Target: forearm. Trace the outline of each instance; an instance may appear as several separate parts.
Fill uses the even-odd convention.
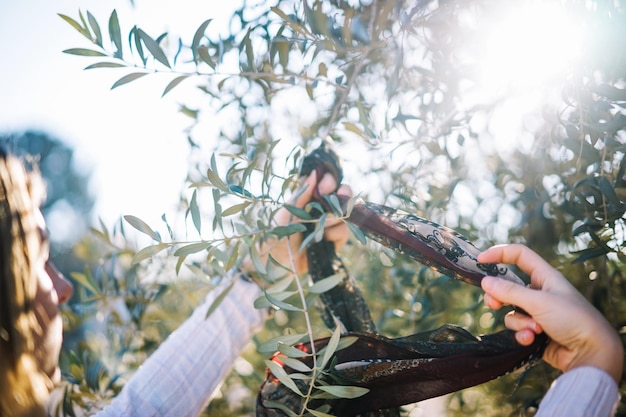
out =
[[[619,401],[618,387],[612,377],[604,371],[594,367],[586,366],[573,369],[563,374],[556,379],[541,403],[536,417],[608,417],[614,415]]]
[[[206,300],[148,359],[137,371],[110,405],[97,415],[101,417],[114,416],[146,416],[150,415],[169,416],[196,416],[206,407],[212,393],[230,370],[234,361],[262,324],[265,317],[264,312],[254,309],[253,302],[261,293],[257,285],[235,277],[235,284],[209,318],[205,318],[208,309],[216,298],[226,289],[227,281],[208,295]]]

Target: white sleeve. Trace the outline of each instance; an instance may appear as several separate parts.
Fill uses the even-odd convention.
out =
[[[256,284],[236,278],[232,288],[209,318],[205,319],[209,306],[226,288],[231,281],[227,279],[217,288],[208,294],[207,298],[179,328],[175,330],[135,373],[112,403],[97,414],[98,417],[121,416],[157,416],[188,417],[197,416],[207,405],[213,392],[230,370],[234,361],[264,322],[265,312],[253,308],[253,301],[262,293]]]
[[[620,399],[617,385],[612,377],[604,371],[590,366],[586,366],[569,370],[556,379],[541,402],[536,417],[608,417],[614,415]]]

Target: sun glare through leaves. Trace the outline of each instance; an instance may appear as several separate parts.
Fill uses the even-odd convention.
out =
[[[560,3],[535,1],[526,3],[523,7],[511,7],[501,11],[492,18],[492,24],[485,32],[480,69],[480,82],[486,92],[497,94],[504,89],[522,91],[526,89],[542,88],[558,79],[563,79],[580,63],[584,49],[585,27],[570,10]]]

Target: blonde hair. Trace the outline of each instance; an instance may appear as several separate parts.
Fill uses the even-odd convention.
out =
[[[17,416],[44,416],[51,382],[46,373],[41,371],[36,355],[37,347],[33,335],[40,330],[34,311],[34,300],[38,284],[37,274],[33,269],[33,261],[40,236],[36,217],[36,213],[44,197],[44,188],[38,171],[28,171],[21,160],[6,153],[0,147],[0,388],[0,417]]]

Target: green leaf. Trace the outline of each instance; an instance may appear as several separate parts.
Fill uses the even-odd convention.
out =
[[[265,296],[271,304],[277,307],[278,308],[289,311],[301,312],[304,310],[303,309],[282,301],[266,292],[264,292]]]
[[[114,9],[110,16],[108,25],[109,29],[109,35],[112,42],[115,46],[116,50],[114,54],[116,58],[122,59],[123,55],[123,51],[121,37],[121,32],[118,18],[116,10]]]
[[[325,231],[325,224],[327,217],[328,213],[322,213],[322,214],[319,219],[314,233],[315,237],[315,242],[319,242],[323,240],[324,235]]]
[[[135,38],[134,39],[134,42],[137,53],[139,56],[144,66],[145,66],[147,59],[144,54],[140,36],[139,37],[138,30],[138,29],[135,25],[131,31],[130,30],[129,37],[129,45],[131,45],[131,49],[132,51],[132,46],[131,39]]]
[[[182,75],[175,78],[171,81],[168,84],[164,90],[161,97],[165,96],[165,95],[178,85],[183,81],[190,77],[187,75]]]
[[[278,280],[271,285],[267,290],[268,292],[273,294],[278,292],[285,291],[291,284],[294,280],[294,276],[295,275],[291,274],[285,278]],[[273,260],[273,258],[270,258],[276,263],[277,265],[277,261]]]
[[[105,53],[85,48],[71,48],[63,51],[61,52],[72,55],[85,56],[99,57],[103,57],[107,56]]]
[[[125,76],[116,81],[112,86],[111,89],[114,89],[120,86],[128,83],[147,75],[147,73],[143,72],[145,73],[132,73]]]
[[[212,227],[214,232],[218,227],[222,227],[223,223],[222,212],[222,207],[220,203],[219,204],[219,199],[214,196],[217,194],[219,195],[219,191],[216,188],[212,189],[214,197],[214,211],[213,222]]]
[[[242,41],[242,46],[239,48],[244,50],[246,54],[247,63],[249,71],[254,69],[254,55],[252,43],[250,36],[251,34],[252,28],[249,28],[247,32]]]
[[[328,68],[326,64],[322,62],[321,62],[318,67],[318,71],[319,75],[323,77],[327,77]]]
[[[300,358],[304,357],[311,356],[311,354],[303,351],[295,347],[281,343],[279,343],[278,346],[278,351],[290,358]]]
[[[215,69],[216,64],[215,63],[211,58],[207,47],[203,45],[201,45],[197,50],[198,55],[201,60],[207,64],[213,69]]]
[[[226,297],[233,287],[235,283],[235,280],[233,280],[226,289],[215,298],[209,307],[205,316],[205,319],[209,318],[209,317],[219,306],[225,297]]]
[[[342,272],[340,272],[316,282],[309,288],[309,292],[317,294],[320,294],[330,290],[336,286],[345,278],[345,274]]]
[[[316,417],[335,417],[334,415],[322,412],[317,410],[307,409],[309,413]]]
[[[325,195],[324,198],[329,204],[334,214],[339,217],[343,216],[343,209],[339,200],[336,194],[332,194],[328,195]]]
[[[193,119],[197,119],[199,112],[200,111],[192,109],[184,105],[180,105],[179,111],[184,115]]]
[[[256,299],[253,304],[256,309],[263,309],[271,307],[274,305],[265,295],[261,295]],[[275,291],[271,293],[274,300],[281,301],[297,293],[293,291]],[[270,293],[269,291],[266,293]]]
[[[278,52],[280,65],[284,67],[282,68],[286,68],[288,64],[289,56],[290,45],[287,39],[283,36],[277,36],[273,41],[273,45],[275,45]]]
[[[171,68],[166,55],[158,43],[145,32],[141,29],[137,27],[137,33],[141,39],[148,50],[152,55],[155,59],[167,67]]]
[[[167,243],[159,243],[159,244],[146,247],[136,253],[131,262],[133,265],[138,263],[153,256],[159,252],[169,247],[171,245]]]
[[[238,240],[235,246],[234,246],[230,256],[224,268],[227,271],[233,268],[238,258],[240,245],[241,247],[242,240]]]
[[[75,281],[86,288],[93,293],[97,295],[101,295],[102,293],[95,281],[94,281],[90,271],[86,268],[85,273],[72,273],[70,274],[74,281]]]
[[[126,67],[126,65],[118,63],[110,62],[101,62],[93,64],[92,64],[84,68],[85,70],[101,68],[121,68]]]
[[[210,279],[209,278],[209,277],[205,271],[200,267],[196,265],[192,264],[186,264],[185,266],[196,276],[204,280]]]
[[[571,253],[580,255],[571,262],[575,264],[583,262],[600,256],[604,256],[607,252],[602,248],[596,247],[594,248],[587,249],[580,251],[573,252]]]
[[[211,156],[210,165],[210,169],[217,174],[218,173],[218,169],[216,160],[216,156],[214,152]]]
[[[199,252],[207,249],[211,246],[211,242],[197,242],[186,245],[182,246],[175,251],[174,256],[185,256]]]
[[[292,214],[298,218],[304,220],[310,220],[313,218],[309,212],[301,208],[292,205],[286,204],[283,206]]]
[[[93,228],[90,228],[90,232],[96,235],[97,237],[105,242],[110,244],[111,242],[110,236],[108,234],[105,228],[103,231]]]
[[[142,220],[135,216],[129,215],[125,215],[124,218],[130,225],[139,231],[149,236],[156,241],[161,242],[161,236],[157,233],[149,226]]]
[[[347,224],[350,230],[356,239],[362,244],[366,244],[366,239],[365,235],[362,230],[355,225],[349,222],[345,223]]]
[[[600,176],[597,180],[598,186],[605,199],[610,203],[614,204],[616,206],[621,206],[620,200],[615,191],[611,183],[606,176]]]
[[[386,267],[392,267],[393,265],[393,263],[390,257],[384,251],[380,251],[379,255],[379,259],[380,259],[382,265]]]
[[[179,256],[176,263],[176,273],[179,274],[182,267],[186,258],[186,256]]]
[[[270,230],[270,233],[280,238],[287,236],[293,235],[293,234],[306,231],[306,226],[300,223],[289,224],[291,225],[281,226],[277,226]]]
[[[294,381],[289,377],[285,371],[282,366],[271,360],[267,360],[264,362],[274,376],[279,379],[280,382],[292,391],[298,395],[302,397],[303,395],[302,393],[296,385]]]
[[[351,399],[360,397],[368,393],[369,389],[361,387],[352,386],[328,385],[317,387],[318,389],[328,393],[338,398],[344,398]]]
[[[230,184],[229,186],[228,184],[228,189],[232,192],[245,197],[250,198],[254,198],[254,195],[250,192],[241,186],[240,185]]]
[[[301,341],[307,334],[292,334],[290,335],[283,335],[275,337],[269,340],[258,346],[257,351],[263,354],[272,354],[278,351],[278,345],[283,344],[292,346],[297,343]]]
[[[303,250],[306,248],[315,241],[316,237],[316,233],[310,233],[302,240],[299,250]]]
[[[307,365],[301,361],[290,357],[281,357],[281,361],[287,366],[299,372],[309,373],[313,370]]]
[[[329,38],[328,39],[332,39],[329,25],[330,17],[325,15],[321,8],[319,3],[315,3],[318,7],[311,9],[307,2],[303,2],[304,7],[304,11],[305,17],[309,26],[311,30],[314,34]]]
[[[87,12],[88,21],[94,33],[95,38],[95,42],[98,46],[102,47],[103,46],[102,41],[102,35],[100,27],[97,21],[93,15],[88,11]]]
[[[355,343],[358,339],[356,336],[344,336],[343,338],[342,336],[337,346],[336,351],[338,351],[346,348],[350,346]]]
[[[282,411],[288,417],[300,417],[300,416],[289,408],[289,407],[282,403],[268,400],[263,400],[263,405],[268,408],[273,409],[278,409]]]
[[[267,273],[266,268],[264,264],[261,260],[259,256],[258,251],[255,247],[250,250],[250,257],[252,261],[254,268],[259,274],[264,275]]]
[[[272,11],[278,15],[282,19],[287,23],[292,21],[288,15],[281,9],[277,7],[271,7],[271,11]]]
[[[201,234],[201,228],[202,220],[200,214],[199,208],[197,202],[197,190],[194,190],[191,199],[189,208],[194,226],[198,234]]]
[[[350,216],[350,215],[352,212],[356,202],[358,198],[358,196],[352,196],[348,201],[346,205],[345,216]]]
[[[300,25],[289,17],[284,11],[277,7],[271,7],[270,9],[280,17],[286,23],[287,23],[290,28],[296,32],[306,37],[311,35],[306,28]]]
[[[198,48],[206,30],[212,19],[207,19],[199,26],[194,35],[192,42],[191,48],[193,56],[194,63],[198,64]],[[207,52],[208,55],[208,49]]]
[[[308,97],[311,99],[309,100],[314,100],[314,93],[312,84],[308,83],[305,86],[305,92],[306,90]]]
[[[221,179],[215,171],[211,169],[207,169],[207,177],[209,182],[221,191],[228,192],[228,188],[226,184]]]
[[[246,208],[252,203],[248,201],[242,203],[234,205],[226,209],[222,212],[222,216],[225,217],[233,215],[238,213],[242,211]]]
[[[90,40],[92,40],[91,35],[91,34],[88,29],[88,28],[82,26],[82,25],[72,18],[66,15],[58,13],[59,18],[60,17],[68,23],[73,27],[80,33],[85,37]]]
[[[341,330],[340,326],[337,326],[329,340],[329,341],[325,348],[323,357],[320,365],[319,366],[323,369],[335,353],[339,343],[341,336]]]
[[[595,92],[600,95],[611,100],[618,101],[626,101],[626,89],[621,89],[609,84],[600,84],[595,88]]]
[[[354,133],[363,138],[368,139],[369,139],[366,135],[363,130],[353,123],[349,122],[342,122],[342,123],[347,130]]]

